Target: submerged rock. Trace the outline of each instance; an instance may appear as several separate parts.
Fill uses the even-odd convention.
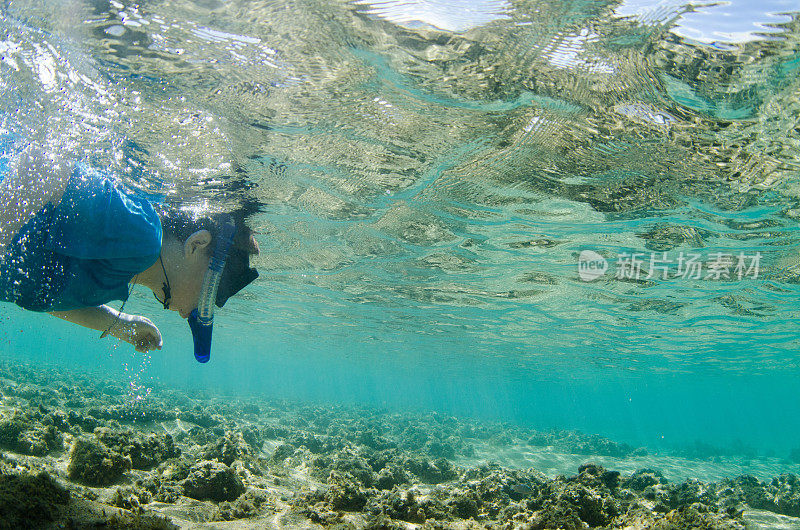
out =
[[[396,489],[391,491],[386,491],[377,496],[369,498],[367,503],[363,510],[374,517],[388,516],[393,519],[416,523],[422,523],[428,520],[448,520],[452,518],[450,511],[446,505],[437,499],[433,498],[421,498],[414,489],[403,492]]]
[[[436,484],[448,481],[453,480],[458,476],[456,469],[448,460],[441,458],[433,462],[424,458],[414,457],[407,457],[403,463],[404,469],[414,475],[421,481],[428,484]]]
[[[181,420],[192,423],[204,428],[208,428],[216,426],[223,422],[223,418],[219,415],[211,414],[203,410],[201,406],[196,406],[194,409],[182,412],[179,416]]]
[[[99,419],[87,414],[82,414],[71,409],[68,413],[68,420],[70,425],[78,427],[86,432],[91,433],[99,426]]]
[[[521,501],[534,495],[538,488],[550,480],[544,475],[534,470],[507,470],[496,464],[490,464],[466,471],[459,482],[459,487],[471,489],[476,492],[481,499],[483,504],[482,509],[490,516],[494,516],[506,507],[517,501]]]
[[[0,474],[0,528],[28,528],[41,527],[53,521],[62,507],[68,504],[70,500],[69,492],[56,483],[46,472],[35,475]]]
[[[0,446],[10,450],[29,455],[42,456],[52,451],[61,449],[63,445],[63,437],[54,424],[45,425],[30,415],[21,411],[15,411],[11,416],[0,420]]]
[[[186,496],[200,500],[227,501],[235,500],[246,490],[241,478],[228,466],[218,461],[207,460],[196,463],[191,469],[188,476],[182,484]]]
[[[351,473],[332,471],[328,479],[329,487],[323,498],[334,510],[357,511],[361,510],[367,502],[367,496],[361,489],[358,481]]]
[[[363,431],[357,432],[354,438],[356,442],[360,444],[375,450],[382,450],[396,447],[395,443],[385,437],[378,434],[375,429],[371,429]]]
[[[167,481],[181,481],[187,478],[195,461],[194,459],[186,455],[181,455],[180,457],[169,459],[162,463],[157,469],[157,473],[160,478]]]
[[[667,482],[661,473],[655,470],[649,469],[640,469],[635,472],[629,477],[622,482],[622,486],[637,492],[642,492],[647,488],[659,484],[666,484]]]
[[[797,475],[791,474],[782,474],[778,477],[773,478],[770,484],[770,492],[773,494],[777,508],[776,512],[796,517],[800,517],[800,480]]]
[[[409,483],[409,476],[401,466],[394,464],[389,464],[381,469],[374,484],[378,489],[389,490],[398,485],[401,485]]]
[[[117,513],[112,515],[97,525],[99,527],[117,530],[173,530],[179,528],[167,518],[155,515],[149,515],[140,513],[130,514]]]
[[[766,510],[795,517],[800,517],[800,476],[786,473],[774,478],[768,482],[760,482],[754,476],[746,475],[724,480],[719,484],[717,494],[730,506],[738,504],[746,504],[752,508]]]
[[[163,461],[180,455],[180,451],[174,444],[172,436],[168,434],[159,435],[152,433],[147,434],[135,432],[131,430],[115,431],[108,428],[97,428],[94,433],[98,440],[114,451],[130,458],[132,467],[136,469],[149,469],[159,464]]]
[[[274,462],[281,462],[292,455],[293,455],[296,449],[293,445],[287,443],[283,443],[276,448],[270,458]]]
[[[658,497],[655,509],[661,511],[667,511],[685,506],[689,506],[698,503],[710,506],[716,506],[718,498],[714,487],[695,479],[688,479],[679,485],[671,484],[666,488],[667,495]],[[662,509],[665,504],[668,509]]]
[[[232,502],[221,502],[218,509],[218,519],[228,521],[253,517],[267,513],[275,512],[275,505],[271,498],[266,492],[254,490],[249,490]]]
[[[225,435],[214,442],[205,446],[202,453],[203,458],[207,460],[215,459],[229,466],[236,460],[242,460],[252,455],[252,450],[249,444],[245,440],[241,432],[226,431]]]
[[[118,480],[126,470],[131,469],[131,462],[130,458],[110,449],[101,442],[94,438],[80,437],[75,440],[71,449],[68,470],[69,478],[91,485],[101,486],[111,484]]]
[[[304,446],[312,453],[318,453],[329,452],[333,449],[328,442],[327,437],[323,436],[318,436],[304,431],[302,432],[297,432],[286,438],[288,443],[295,447],[300,447]]]
[[[370,464],[360,453],[349,448],[347,448],[336,452],[333,456],[333,461],[330,466],[331,469],[341,473],[346,473],[353,477],[364,487],[370,487],[374,484],[376,476]]]
[[[166,480],[157,475],[152,475],[136,482],[136,486],[148,492],[151,496],[151,500],[167,503],[176,503],[184,493],[183,485],[171,480]],[[138,499],[141,500],[141,494]]]
[[[684,506],[664,514],[654,512],[641,505],[637,505],[629,510],[626,514],[617,518],[608,528],[615,529],[648,529],[652,528],[663,530],[702,529],[709,530],[744,530],[746,527],[743,521],[723,513],[719,513],[709,510],[703,504],[694,504],[689,506]]]
[[[525,501],[525,507],[533,513],[527,522],[535,528],[563,527],[568,528],[581,528],[584,524],[590,526],[607,526],[622,510],[620,502],[615,496],[618,473],[608,472],[600,466],[588,464],[580,466],[578,475],[567,478],[562,476],[537,486],[532,494]]]
[[[456,450],[450,443],[433,440],[426,443],[424,449],[430,456],[437,458],[454,459],[456,456]]]
[[[486,527],[497,530],[544,528],[690,528],[743,529],[742,510],[747,506],[800,516],[800,478],[784,474],[766,483],[745,475],[716,484],[690,480],[673,485],[656,470],[642,469],[626,477],[595,464],[580,465],[576,475],[551,479],[533,470],[510,470],[494,464],[464,469],[453,464],[452,457],[478,451],[481,456],[501,444],[535,445],[557,452],[623,455],[637,451],[603,438],[569,431],[538,432],[517,426],[458,419],[442,414],[391,413],[356,407],[262,401],[244,403],[204,396],[171,400],[172,390],[151,393],[146,418],[178,418],[162,425],[174,434],[142,432],[141,426],[124,427],[119,423],[134,418],[124,404],[124,388],[117,382],[109,384],[62,374],[43,376],[38,369],[24,372],[23,376],[56,386],[77,411],[39,405],[31,406],[25,399],[52,400],[54,394],[29,382],[19,385],[0,381],[7,393],[2,405],[19,410],[0,419],[0,443],[13,451],[44,454],[57,450],[61,432],[75,437],[68,459],[68,477],[93,487],[74,487],[73,502],[106,502],[141,515],[97,516],[95,527],[130,528],[168,528],[171,523],[143,515],[144,510],[168,510],[201,521],[240,519],[276,513],[275,522],[285,527],[336,526],[340,528],[405,528],[409,522],[426,530]],[[23,469],[54,467],[52,456],[44,459],[0,455],[0,492],[8,474]],[[17,527],[46,527],[48,517],[56,517],[54,525],[69,527],[68,521],[59,518],[59,503],[43,507],[40,521],[32,514]],[[117,483],[128,469],[138,469],[111,494],[92,488]],[[0,498],[0,528],[4,527],[7,502]],[[153,503],[181,503],[176,508]],[[60,377],[74,377],[69,383],[59,382]],[[206,502],[189,501],[183,495]]]
[[[145,489],[127,486],[117,488],[111,500],[111,504],[118,507],[135,511],[139,509],[141,505],[150,503],[152,499],[152,495]]]

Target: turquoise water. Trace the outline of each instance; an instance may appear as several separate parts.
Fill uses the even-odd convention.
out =
[[[41,141],[114,172],[133,191],[195,209],[250,206],[262,253],[257,262],[262,278],[218,313],[211,364],[194,363],[187,325],[137,289],[125,310],[151,317],[164,334],[164,350],[145,356],[54,319],[3,306],[0,330],[4,355],[79,370],[98,366],[131,383],[131,399],[145,398],[153,380],[187,388],[447,412],[544,428],[575,429],[658,450],[703,442],[724,451],[743,446],[782,457],[800,444],[798,361],[800,171],[800,4],[736,0],[719,6],[671,2],[288,2],[11,2],[1,9],[0,109],[10,117],[3,129]],[[589,282],[581,274],[582,255],[605,259],[606,272]],[[692,254],[704,265],[699,279],[682,268]],[[708,269],[719,253],[730,258],[716,269]],[[642,268],[624,266],[637,253]]]

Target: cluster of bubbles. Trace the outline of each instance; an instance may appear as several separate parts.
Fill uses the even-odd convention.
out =
[[[144,353],[136,353],[131,362],[122,362],[123,369],[127,376],[128,380],[126,387],[127,391],[125,401],[126,406],[134,415],[144,415],[143,411],[137,411],[137,408],[142,406],[151,394],[152,389],[148,384],[148,380],[153,376],[146,376],[151,360],[150,354]]]

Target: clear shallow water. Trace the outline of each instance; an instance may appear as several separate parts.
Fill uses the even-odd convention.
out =
[[[145,388],[150,378],[181,385],[292,397],[366,402],[406,408],[435,409],[544,427],[575,428],[653,447],[703,442],[726,448],[736,441],[783,456],[798,443],[798,281],[800,28],[794,2],[733,2],[689,8],[678,2],[419,3],[212,2],[127,3],[109,2],[12,2],[2,10],[0,108],[11,117],[3,128],[33,136],[118,173],[128,187],[156,198],[200,208],[249,205],[259,232],[261,280],[219,314],[212,365],[195,365],[185,324],[140,293],[126,308],[152,316],[166,337],[164,350],[145,359],[64,324],[4,306],[2,331],[8,354],[81,367],[99,364]],[[599,279],[585,282],[578,274],[582,251],[596,252],[610,267]],[[700,278],[679,273],[679,260],[695,253],[705,267]],[[706,268],[718,253],[731,256],[724,279]],[[643,268],[625,269],[625,260],[637,252]],[[758,254],[758,272],[747,272]]]

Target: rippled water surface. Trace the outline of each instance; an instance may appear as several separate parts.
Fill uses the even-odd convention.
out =
[[[165,334],[165,348],[147,364],[75,330],[58,327],[52,337],[33,336],[44,318],[10,310],[5,332],[13,351],[54,361],[130,363],[152,377],[194,385],[423,407],[610,434],[648,444],[704,439],[723,445],[737,438],[757,447],[789,448],[800,434],[797,387],[800,260],[800,5],[796,0],[683,4],[679,1],[355,1],[28,1],[5,2],[0,21],[0,108],[7,116],[4,129],[41,137],[64,151],[112,170],[132,190],[192,208],[248,208],[259,233],[261,280],[220,313],[212,365],[193,366],[186,326],[140,294],[132,305],[155,320]],[[609,268],[590,282],[580,274],[603,264]],[[701,269],[686,269],[692,255]]]

